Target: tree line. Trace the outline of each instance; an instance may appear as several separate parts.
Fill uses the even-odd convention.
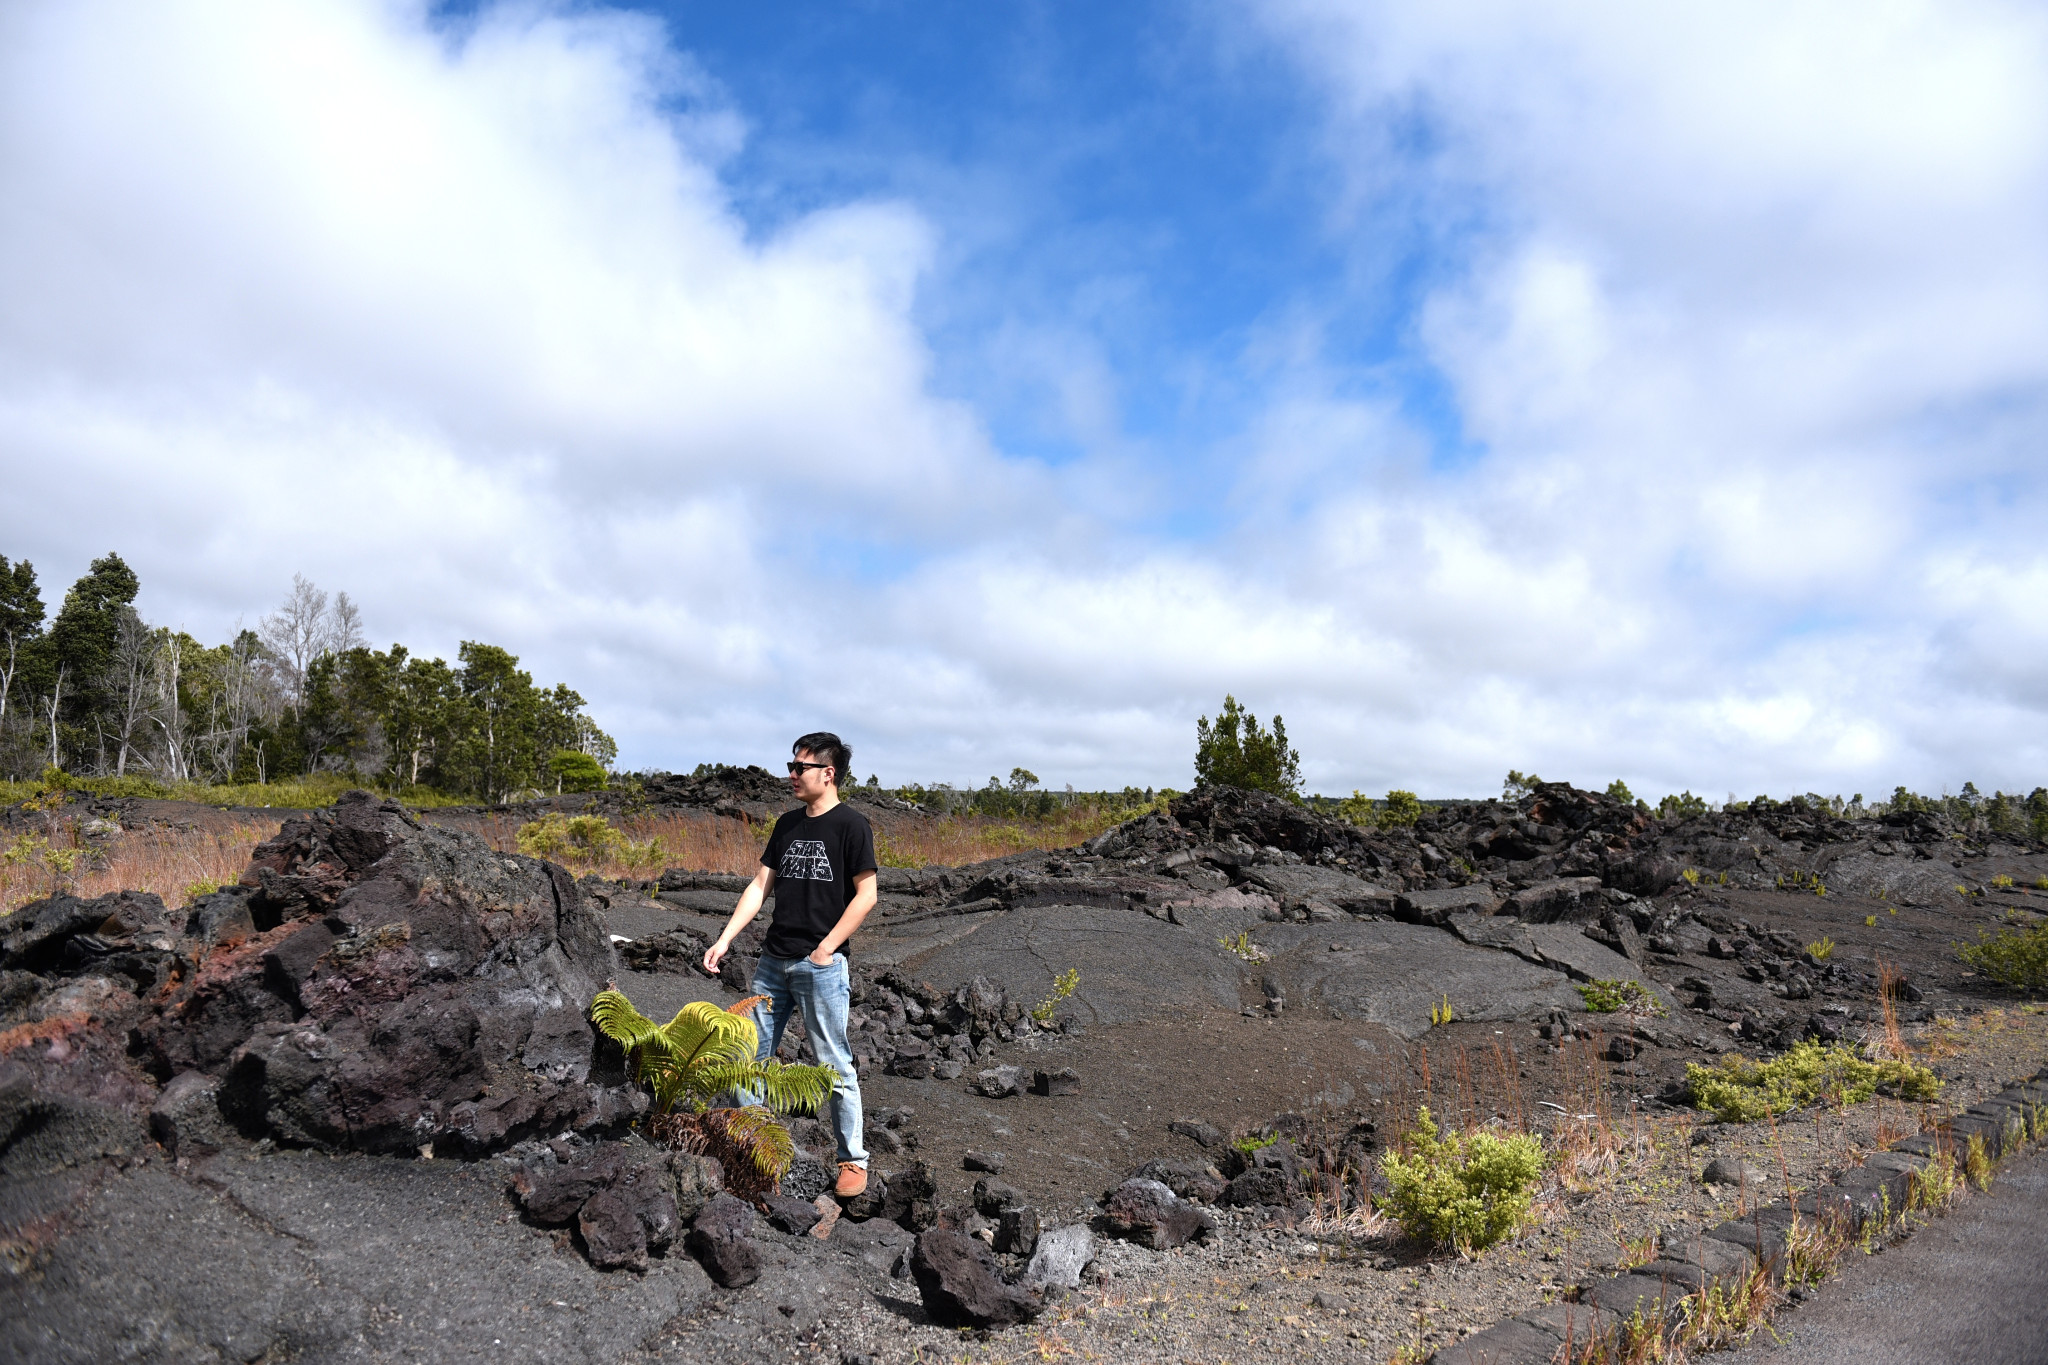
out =
[[[462,641],[456,663],[412,654],[401,644],[375,651],[365,644],[359,610],[345,593],[329,594],[299,576],[277,610],[223,644],[208,646],[188,633],[146,623],[134,607],[141,581],[118,553],[96,559],[49,617],[32,564],[0,557],[0,772],[18,780],[53,766],[75,776],[152,778],[165,783],[262,783],[323,773],[344,773],[386,789],[421,787],[494,801],[527,791],[585,790],[604,784],[617,747],[586,713],[584,698],[565,685],[538,688],[513,654],[495,645]]]

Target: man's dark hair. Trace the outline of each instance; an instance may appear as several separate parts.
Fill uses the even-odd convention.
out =
[[[830,763],[834,768],[833,780],[835,785],[847,783],[851,761],[851,748],[835,734],[828,732],[815,732],[804,736],[795,741],[792,747],[792,754],[808,752],[817,760]]]

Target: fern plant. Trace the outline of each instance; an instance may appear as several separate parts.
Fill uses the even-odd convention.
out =
[[[638,1079],[652,1087],[654,1104],[649,1133],[666,1145],[717,1157],[724,1169],[726,1188],[747,1197],[769,1191],[792,1166],[794,1143],[770,1110],[815,1112],[830,1095],[838,1074],[827,1066],[787,1065],[776,1059],[758,1060],[758,1031],[751,1017],[752,1007],[765,997],[749,997],[724,1010],[703,1000],[685,1005],[667,1025],[660,1025],[640,1014],[622,992],[608,988],[593,999],[590,1017],[602,1033],[622,1045],[636,1065]],[[709,1109],[714,1100],[733,1091],[757,1092],[764,1102],[736,1108]]]

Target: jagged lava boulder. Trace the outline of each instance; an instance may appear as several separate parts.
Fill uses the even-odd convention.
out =
[[[244,1132],[305,1144],[405,1153],[435,1143],[456,1154],[480,1154],[541,1131],[613,1127],[644,1108],[644,1094],[625,1083],[621,1060],[585,1018],[589,1000],[617,970],[605,928],[566,872],[548,862],[497,853],[475,835],[423,826],[396,804],[352,791],[333,807],[285,823],[276,837],[258,847],[242,883],[255,933],[226,948],[195,948],[193,970],[135,1032],[136,1048],[161,1079],[186,1070],[221,1073],[220,1107]]]

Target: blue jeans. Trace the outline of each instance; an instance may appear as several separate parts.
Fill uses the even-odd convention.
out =
[[[799,1010],[819,1064],[832,1068],[838,1075],[831,1094],[832,1120],[837,1139],[839,1161],[866,1165],[862,1103],[856,1070],[847,1040],[849,997],[849,966],[845,954],[834,954],[830,966],[818,967],[806,958],[782,959],[763,954],[758,961],[752,983],[753,992],[769,998],[754,1008],[761,1061],[770,1058],[780,1043],[792,1013]]]

